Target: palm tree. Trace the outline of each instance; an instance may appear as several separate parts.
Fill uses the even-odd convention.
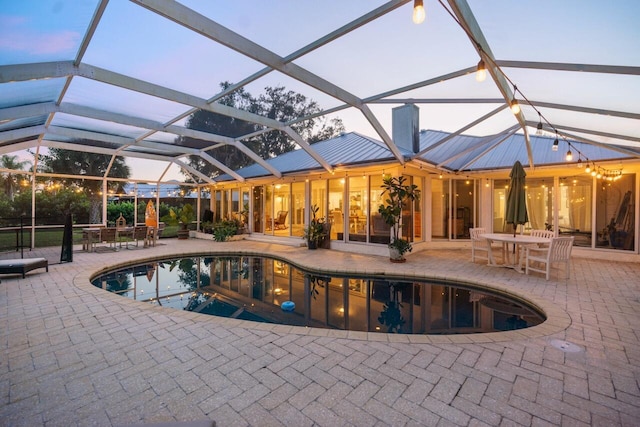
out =
[[[11,170],[19,171],[23,171],[26,166],[32,163],[28,161],[18,161],[18,155],[2,155],[0,158],[0,167]],[[5,192],[10,200],[13,201],[15,188],[19,187],[18,178],[19,174],[15,174],[8,172],[3,175],[3,184]]]

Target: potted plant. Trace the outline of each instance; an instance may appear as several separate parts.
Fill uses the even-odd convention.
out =
[[[320,243],[324,240],[327,235],[325,229],[324,219],[320,218],[317,218],[317,212],[319,211],[319,207],[314,204],[311,208],[312,216],[309,225],[304,228],[303,233],[303,239],[307,240],[307,245],[309,249],[316,249]]]
[[[405,183],[407,178],[403,176],[397,177],[386,176],[383,180],[383,190],[382,195],[387,197],[384,204],[379,205],[378,212],[384,221],[391,229],[391,240],[389,244],[390,258],[392,262],[405,262],[404,254],[412,251],[412,244],[407,240],[402,238],[400,232],[402,217],[402,210],[405,204],[419,199],[420,191],[416,185]]]
[[[189,236],[189,232],[188,227],[195,219],[195,213],[192,204],[186,204],[181,208],[170,208],[169,214],[163,217],[163,221],[169,225],[179,225],[178,236],[179,239],[187,239]]]

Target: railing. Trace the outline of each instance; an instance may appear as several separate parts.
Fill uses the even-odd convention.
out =
[[[31,250],[31,228],[32,218],[30,217],[20,216],[22,217],[10,218],[0,218],[0,232],[3,234],[15,233],[15,252],[20,251],[22,259],[24,256],[24,248]],[[14,246],[8,246],[8,241],[4,241],[2,246],[8,249]],[[25,234],[27,237],[25,240]]]

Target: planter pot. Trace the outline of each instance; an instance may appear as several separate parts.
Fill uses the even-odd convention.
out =
[[[188,239],[190,233],[188,229],[183,230],[181,229],[177,231],[177,235],[178,239]]]
[[[308,249],[317,249],[317,242],[314,240],[308,240],[307,243]]]
[[[406,260],[397,248],[393,247],[389,247],[389,253],[390,261],[392,262],[401,263],[406,262]]]

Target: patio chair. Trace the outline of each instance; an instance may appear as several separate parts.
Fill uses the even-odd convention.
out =
[[[117,229],[114,227],[107,227],[100,230],[100,243],[107,243],[112,250],[117,250],[116,243],[117,245]]]
[[[535,230],[531,230],[530,235],[533,237],[541,237],[551,239],[555,237],[555,233],[554,232],[550,230],[534,229]],[[549,245],[543,244],[538,244],[537,246],[540,247],[547,246]]]
[[[549,281],[551,268],[554,263],[564,263],[565,267],[565,279],[569,279],[570,275],[570,265],[571,253],[575,237],[558,237],[552,238],[548,248],[525,247],[525,273],[528,275],[530,271],[544,273]]]
[[[546,243],[532,243],[534,244],[521,245],[522,254],[519,258],[520,268],[524,268],[523,263],[524,265],[525,259],[525,253],[526,247],[537,248],[546,248],[550,245]],[[532,229],[530,232],[530,236],[535,237],[540,237],[544,238],[551,239],[555,237],[555,233],[553,231],[544,229]]]
[[[148,227],[146,225],[144,226],[136,226],[134,229],[133,234],[133,238],[135,242],[136,247],[138,247],[140,241],[144,241],[143,246],[146,246],[147,230]]]
[[[489,252],[491,249],[488,240],[480,237],[480,235],[486,233],[486,229],[481,227],[471,228],[469,230],[471,242],[471,254],[472,262],[475,262],[476,258],[489,262]],[[504,259],[504,252],[503,257]]]
[[[279,211],[277,217],[274,222],[274,229],[286,229],[287,227],[286,220],[288,213],[288,211]]]

